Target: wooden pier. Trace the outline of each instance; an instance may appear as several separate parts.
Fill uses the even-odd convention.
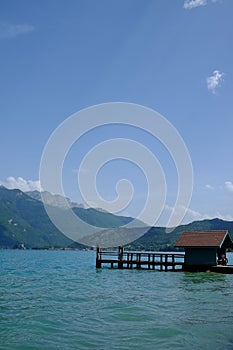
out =
[[[227,274],[233,274],[233,266],[231,265],[224,266],[220,265],[215,265],[217,266],[213,266],[210,268],[210,272],[220,273]]]
[[[131,269],[135,268],[139,269],[143,268],[149,270],[172,271],[181,271],[184,264],[184,254],[169,253],[139,252],[124,251],[123,247],[118,247],[118,251],[101,251],[103,250],[97,246],[96,259],[96,268],[100,268],[104,265],[114,268],[122,269],[124,268]]]

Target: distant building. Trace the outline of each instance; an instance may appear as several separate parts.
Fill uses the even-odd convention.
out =
[[[233,246],[233,242],[231,236],[227,230],[223,230],[219,231],[206,231],[184,232],[178,240],[175,245],[176,248],[185,248],[185,253],[184,270],[191,271],[199,270],[200,271],[206,271],[209,267],[217,265],[219,260],[222,256],[226,255],[226,249],[227,249]]]

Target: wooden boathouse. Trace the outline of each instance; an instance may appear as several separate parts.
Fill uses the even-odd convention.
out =
[[[188,271],[209,271],[207,270],[218,272],[219,267],[223,267],[227,263],[226,254],[226,249],[233,247],[233,242],[231,236],[227,230],[220,230],[218,231],[204,231],[184,232],[178,240],[175,245],[175,247],[180,248],[184,248],[185,252],[185,257],[183,266],[183,270]],[[231,266],[232,272],[233,274],[233,266]],[[231,271],[228,267],[227,272]]]

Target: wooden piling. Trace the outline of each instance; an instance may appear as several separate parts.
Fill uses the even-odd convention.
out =
[[[168,256],[166,253],[165,257],[165,261],[164,268],[165,266],[165,271],[168,271]]]
[[[118,269],[122,269],[123,267],[123,256],[124,250],[122,246],[119,246],[118,249]]]
[[[101,264],[102,258],[101,249],[98,245],[96,253],[96,268],[101,268]]]
[[[160,269],[162,272],[163,268],[163,254],[161,254],[160,259]]]
[[[176,256],[172,255],[172,270],[175,271],[175,257]]]

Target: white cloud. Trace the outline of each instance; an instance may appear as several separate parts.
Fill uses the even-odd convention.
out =
[[[183,5],[184,9],[191,9],[202,6],[206,6],[208,3],[209,2],[216,3],[222,1],[220,0],[185,0]]]
[[[13,24],[5,22],[0,22],[0,38],[12,38],[32,32],[34,29],[35,28],[31,25],[27,24]]]
[[[21,177],[18,177],[17,179],[11,176],[7,178],[6,182],[0,181],[0,185],[1,185],[9,189],[19,189],[24,192],[33,191],[38,190],[36,191],[41,191],[40,181],[26,180]]]
[[[196,7],[203,6],[207,5],[207,0],[185,0],[183,7],[186,9],[191,9]]]
[[[213,215],[205,214],[189,209],[188,209],[185,217],[183,221],[186,223],[198,220],[198,221],[207,219],[211,220],[216,218],[228,221],[233,221],[233,216],[229,214],[223,214],[219,212],[214,213]]]
[[[184,209],[186,210],[186,213],[181,223],[179,224],[186,224],[195,221],[197,221],[211,218],[209,215],[198,212],[189,208],[185,208],[183,206],[176,207],[175,213],[173,207],[166,205],[165,206],[163,212],[160,218],[158,223],[155,224],[158,225],[167,227],[168,219],[170,218],[171,214],[176,215],[180,214],[180,210],[183,214]]]
[[[182,223],[187,223],[198,220],[210,219],[211,218],[208,214],[204,214],[197,211],[193,210],[189,208],[187,208],[185,216]]]
[[[215,217],[223,220],[229,221],[233,221],[233,216],[229,214],[222,214],[218,212],[217,212]]]
[[[209,220],[217,218],[228,221],[233,221],[233,216],[229,214],[223,214],[219,212],[214,212],[216,213],[209,215],[211,214],[202,213],[194,210],[190,208],[188,208],[187,207],[185,216],[180,224],[186,224],[190,223],[194,221],[200,221],[208,219]],[[158,223],[155,224],[157,225],[167,227],[167,225],[168,219],[175,209],[172,206],[165,205],[164,210],[160,218]],[[181,206],[177,208],[176,209],[176,213],[180,212],[179,211],[184,209],[185,208]],[[233,185],[232,183],[232,187],[233,189]]]
[[[214,188],[212,185],[208,184],[207,184],[204,186],[208,189],[213,190]]]
[[[220,72],[219,70],[215,70],[211,76],[206,79],[207,85],[208,90],[214,94],[215,94],[216,90],[217,87],[220,86],[221,82],[223,81],[224,73]]]
[[[230,181],[226,181],[225,184],[225,189],[230,192],[233,192],[233,183]]]

